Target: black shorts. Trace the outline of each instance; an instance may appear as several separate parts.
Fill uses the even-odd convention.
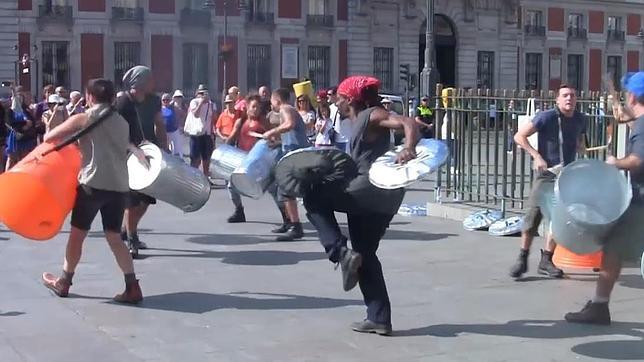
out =
[[[210,160],[212,154],[214,150],[214,144],[212,136],[208,135],[203,135],[199,136],[190,136],[190,158],[194,160],[197,159],[206,160]]]
[[[85,231],[89,231],[92,223],[100,210],[104,231],[120,232],[121,230],[127,193],[94,189],[85,185],[80,185],[77,189],[77,194],[71,218],[71,224],[72,226]]]
[[[128,208],[135,207],[139,206],[143,204],[149,205],[156,204],[156,199],[141,193],[135,191],[131,191],[127,194],[127,198],[126,207]]]

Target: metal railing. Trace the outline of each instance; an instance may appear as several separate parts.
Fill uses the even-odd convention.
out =
[[[262,25],[274,25],[274,15],[273,13],[263,12],[248,12],[246,18],[247,23],[251,24]]]
[[[545,26],[531,25],[525,25],[524,27],[524,31],[526,35],[533,36],[545,36],[546,32]]]
[[[607,32],[607,37],[609,40],[624,41],[625,39],[625,32],[623,31],[611,29],[610,28]]]
[[[144,19],[144,9],[141,7],[112,7],[112,20],[142,22]]]
[[[180,25],[184,27],[187,26],[194,26],[209,27],[212,25],[211,14],[211,10],[204,10],[185,8],[181,10]]]
[[[308,16],[307,14],[307,24],[308,26],[317,27],[333,27],[334,23],[334,20],[333,15],[313,15],[309,14]]]
[[[582,28],[570,27],[569,27],[567,31],[568,37],[574,39],[587,39],[587,30]]]
[[[450,91],[448,96],[436,98],[435,126],[437,138],[445,140],[450,148],[450,157],[447,163],[433,178],[436,201],[457,201],[495,205],[503,210],[510,209],[522,209],[531,189],[533,177],[532,162],[530,155],[514,143],[513,137],[518,127],[519,116],[527,114],[528,99],[533,98],[539,110],[545,110],[554,107],[556,95],[552,92],[470,90],[456,89]],[[623,126],[611,128],[607,127],[613,119],[608,94],[595,92],[582,93],[578,97],[577,108],[580,112],[585,113],[588,120],[586,134],[588,148],[607,145],[609,138],[615,141],[607,148],[588,152],[585,157],[605,159],[607,155],[623,151],[627,127]],[[436,94],[441,94],[440,85]]]

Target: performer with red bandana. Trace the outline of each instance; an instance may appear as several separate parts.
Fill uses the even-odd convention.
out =
[[[314,185],[305,193],[304,202],[310,222],[315,226],[330,261],[341,265],[344,291],[350,291],[358,282],[367,308],[367,319],[352,325],[354,331],[388,335],[392,334],[391,309],[381,265],[376,254],[380,241],[403,200],[404,189],[387,190],[374,187],[369,180],[369,170],[373,162],[389,150],[390,140],[390,129],[404,129],[405,137],[405,147],[398,155],[398,162],[404,163],[416,157],[415,148],[418,141],[418,130],[413,119],[392,114],[388,112],[382,107],[378,93],[380,82],[377,78],[363,76],[353,76],[344,80],[337,89],[338,99],[335,105],[345,114],[350,114],[354,125],[354,133],[351,143],[351,157],[358,167],[358,176],[346,183],[319,183]],[[354,251],[347,247],[347,239],[340,230],[334,212],[347,213],[349,234]]]

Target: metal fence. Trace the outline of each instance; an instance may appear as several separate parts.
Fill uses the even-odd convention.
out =
[[[446,96],[436,97],[435,125],[437,138],[445,140],[450,148],[451,157],[434,179],[436,201],[460,201],[496,205],[504,211],[508,209],[521,209],[530,191],[533,178],[532,161],[530,155],[514,143],[513,137],[518,127],[519,116],[527,114],[528,99],[533,98],[539,111],[549,109],[555,105],[555,92],[545,92],[523,91],[446,89]],[[607,93],[591,92],[581,92],[578,96],[577,109],[587,115],[586,144],[588,148],[607,145],[610,136],[614,140],[609,147],[599,150],[589,151],[585,157],[605,159],[608,154],[623,153],[627,130],[626,126],[607,128],[613,120],[610,98]],[[441,94],[443,89],[439,86],[436,94]]]

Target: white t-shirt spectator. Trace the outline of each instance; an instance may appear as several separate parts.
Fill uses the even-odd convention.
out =
[[[329,133],[333,126],[333,123],[331,119],[318,118],[315,125],[316,129],[320,128],[316,136],[315,143],[316,146],[326,145],[327,146],[332,146]]]
[[[349,143],[352,135],[352,124],[349,118],[343,118],[339,112],[337,106],[334,104],[330,104],[330,115],[332,122],[335,121],[334,128],[336,132],[335,143]]]
[[[217,109],[215,103],[210,100],[207,105],[203,105],[196,116],[193,111],[198,108],[200,104],[200,98],[193,98],[190,103],[186,120],[186,124],[193,122],[195,118],[202,122],[204,126],[204,134],[208,135],[212,135],[212,125],[213,119],[217,113]]]

